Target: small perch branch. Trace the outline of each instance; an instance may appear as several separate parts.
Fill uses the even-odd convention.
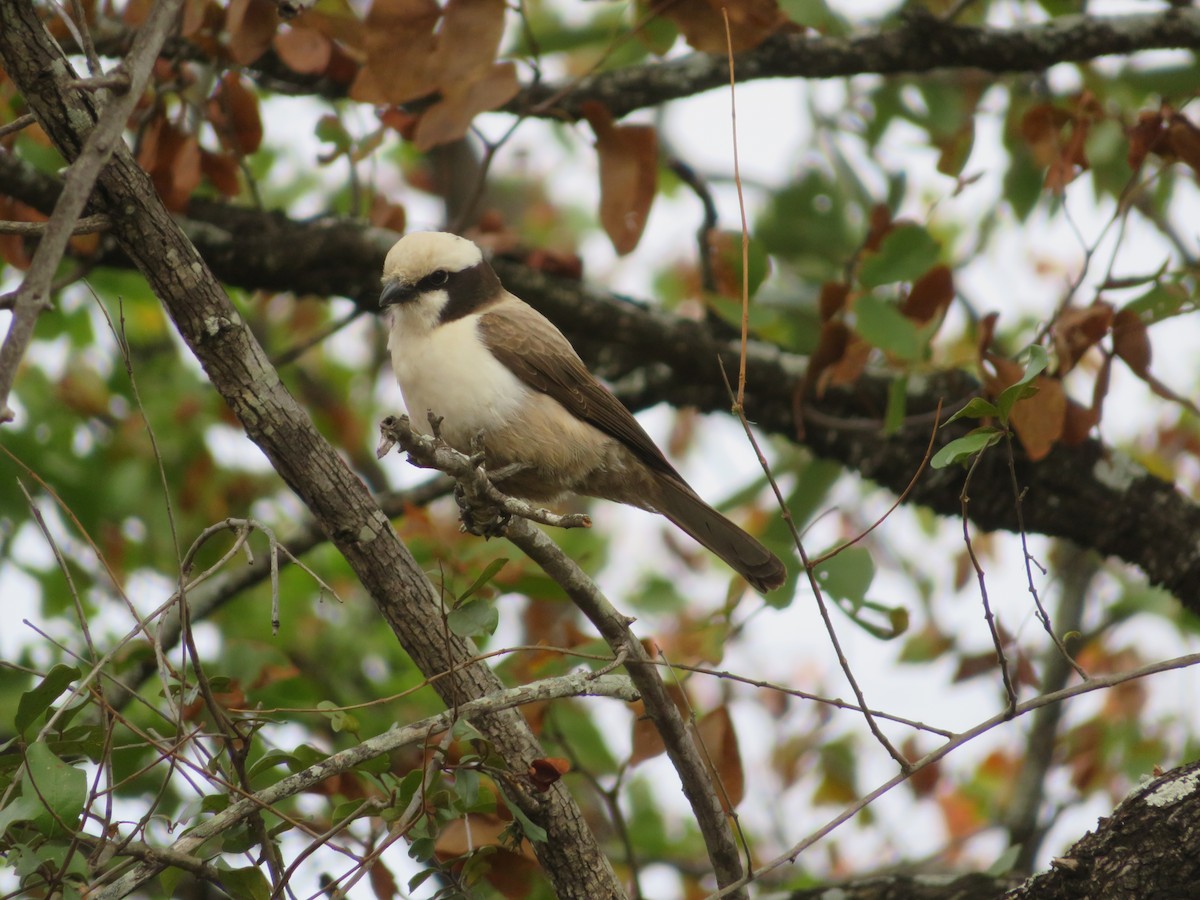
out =
[[[585,514],[561,515],[504,494],[493,484],[483,464],[482,453],[469,456],[454,449],[437,435],[415,432],[407,416],[389,416],[380,423],[382,439],[376,451],[377,458],[382,458],[398,444],[407,454],[411,463],[419,467],[439,470],[455,478],[462,488],[465,502],[473,509],[494,513],[492,518],[507,516],[528,519],[551,527],[574,528],[591,526],[591,519]]]
[[[471,508],[463,512],[477,521],[498,511],[508,516],[500,526],[503,534],[557,582],[606,640],[616,655],[626,657],[626,668],[645,705],[645,709],[658,730],[700,827],[719,885],[735,885],[744,877],[738,848],[708,767],[680,712],[667,693],[666,688],[646,648],[629,627],[633,620],[617,611],[586,574],[548,536],[530,524],[530,520],[552,525],[562,523],[566,527],[588,517],[557,516],[503,495],[488,479],[479,453],[470,457],[450,447],[436,434],[438,421],[430,415],[435,434],[415,434],[407,417],[389,417],[380,424],[382,439],[376,455],[381,457],[397,444],[407,451],[414,464],[436,468],[460,480],[465,504]],[[731,896],[744,897],[744,891],[734,887]]]

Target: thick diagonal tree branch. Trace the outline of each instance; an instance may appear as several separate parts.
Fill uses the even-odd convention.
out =
[[[114,234],[121,248],[144,275],[214,385],[287,484],[301,498],[346,559],[413,661],[427,675],[446,673],[434,685],[450,707],[497,692],[502,684],[482,662],[471,663],[472,647],[444,630],[432,587],[362,483],[316,430],[308,416],[284,387],[264,353],[196,249],[166,211],[145,174],[122,144],[97,181],[96,209],[111,214]],[[64,96],[57,73],[73,78],[69,63],[47,33],[29,0],[6,0],[0,6],[0,61],[51,139],[67,159],[75,159],[99,115],[91,96]],[[558,783],[541,796],[512,788],[512,799],[548,832],[548,840],[534,844],[536,852],[560,897],[624,897],[624,891],[568,792]],[[519,712],[509,711],[482,716],[473,723],[514,768],[522,771],[543,753]]]
[[[1038,464],[1018,458],[1018,481],[1028,489],[1023,511],[1028,531],[1067,539],[1134,565],[1193,611],[1200,613],[1200,505],[1099,440],[1090,440],[1077,447],[1059,447]],[[705,324],[665,314],[581,283],[554,278],[507,260],[494,261],[505,284],[553,320],[565,332],[592,369],[626,386],[621,398],[635,410],[662,402],[724,412],[730,407],[718,363],[736,372],[739,347],[714,335]],[[396,235],[343,220],[296,222],[279,215],[203,202],[193,204],[182,226],[220,279],[246,289],[290,290],[300,294],[349,296],[373,310],[383,258]],[[821,420],[807,422],[803,442],[821,456],[834,459],[898,494],[904,491],[925,451],[930,423],[922,422],[885,435],[881,424],[890,386],[885,376],[864,376],[852,389],[832,391],[810,407]],[[767,345],[752,343],[748,369],[747,407],[750,418],[763,430],[794,439],[797,431],[792,418],[792,396],[804,373],[805,360]],[[984,529],[1017,531],[1016,511],[1004,461],[999,454],[983,462],[973,481],[969,514]],[[53,206],[58,182],[13,158],[0,153],[0,190],[43,210]],[[962,469],[929,470],[906,498],[949,517],[961,514]],[[979,385],[964,373],[949,372],[909,390],[908,409],[917,415],[971,396]],[[944,442],[963,433],[950,427],[938,439]],[[129,265],[114,257],[105,263]]]

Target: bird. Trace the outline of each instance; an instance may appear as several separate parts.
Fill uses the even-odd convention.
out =
[[[443,232],[410,232],[397,241],[385,257],[379,306],[389,316],[388,344],[394,372],[415,430],[431,433],[423,414],[440,417],[439,434],[451,447],[471,453],[479,436],[488,473],[503,473],[495,483],[504,493],[533,502],[551,504],[573,494],[595,497],[659,513],[721,559],[761,593],[780,587],[787,575],[783,562],[760,542],[707,504],[674,468],[628,409],[589,371],[566,337],[550,320],[505,288],[477,245],[466,238]]]

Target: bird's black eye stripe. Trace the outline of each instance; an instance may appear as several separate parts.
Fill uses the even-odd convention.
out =
[[[421,279],[420,283],[420,287],[424,289],[434,289],[444,287],[449,281],[449,274],[446,270],[438,269]]]

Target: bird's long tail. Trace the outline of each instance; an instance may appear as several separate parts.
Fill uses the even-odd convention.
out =
[[[742,576],[758,591],[763,592],[779,587],[786,578],[786,569],[780,559],[757,540],[707,504],[683,482],[669,477],[661,477],[658,482],[660,488],[654,507],[678,527],[715,554]]]

